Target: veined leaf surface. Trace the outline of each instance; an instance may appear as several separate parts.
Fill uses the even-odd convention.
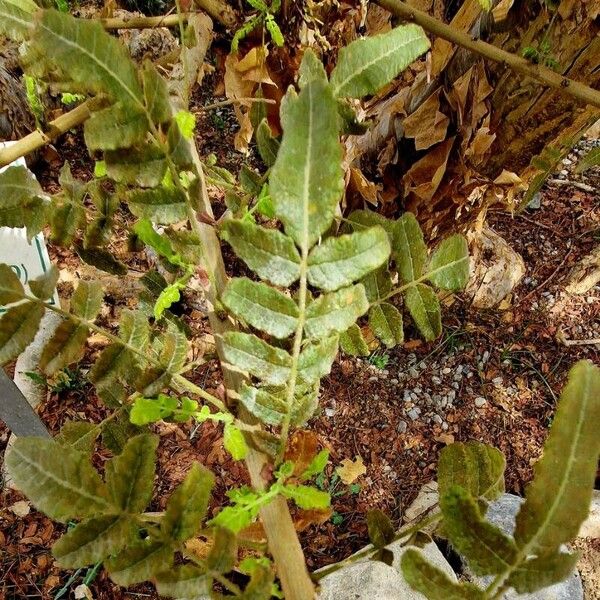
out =
[[[4,313],[0,319],[0,365],[16,358],[33,340],[38,330],[40,322],[44,314],[44,307],[39,304],[31,302],[26,302],[10,308]]]
[[[422,28],[415,24],[408,24],[397,27],[386,33],[357,40],[342,48],[339,53],[337,65],[331,75],[331,84],[336,96],[358,98],[375,93],[394,78],[410,64],[429,49],[430,43]]]
[[[383,343],[386,347],[391,348],[404,342],[404,332],[402,315],[396,307],[389,303],[383,301],[383,303],[372,306],[369,312],[369,325],[373,332]]]
[[[423,284],[419,284],[408,288],[405,293],[405,302],[408,309],[420,332],[427,341],[431,341],[440,336],[442,331],[441,318],[441,312],[438,298],[432,288]]]
[[[600,437],[597,432],[600,421],[600,369],[589,361],[580,361],[571,369],[568,381],[560,397],[554,420],[541,458],[534,467],[534,480],[526,487],[525,500],[517,516],[514,536],[518,547],[527,546],[531,554],[547,554],[556,552],[562,544],[575,537],[581,524],[587,516],[591,499],[600,451]]]
[[[454,291],[461,290],[467,285],[469,277],[469,261],[468,246],[466,238],[460,234],[456,234],[443,240],[433,253],[430,260],[428,270],[431,274],[428,279],[439,288]]]
[[[278,154],[270,175],[270,191],[276,215],[284,224],[286,233],[293,238],[297,245],[307,251],[329,227],[343,190],[343,175],[341,163],[341,146],[339,140],[339,122],[336,102],[327,83],[320,80],[313,80],[302,88],[298,95],[291,87],[282,101],[280,114],[284,132]]]
[[[309,305],[306,312],[305,333],[308,338],[322,338],[334,332],[339,333],[343,332],[368,310],[368,303],[364,288],[360,283],[353,286],[341,289],[332,293],[321,295]]]
[[[221,298],[224,305],[236,316],[256,328],[278,338],[286,338],[295,331],[298,315],[298,308],[294,300],[275,289],[263,283],[257,283],[245,278],[235,278],[230,280]]]
[[[100,513],[112,510],[107,488],[91,465],[89,457],[70,447],[60,445],[53,440],[31,437],[19,437],[15,441],[6,459],[6,464],[12,479],[17,487],[28,497],[37,508],[56,520],[63,522],[73,519],[95,517]]]
[[[229,243],[240,258],[263,279],[275,285],[288,287],[298,279],[300,274],[300,256],[291,238],[276,230],[265,228],[247,221],[235,220],[226,220],[221,226],[220,230],[221,238]]]
[[[312,249],[308,257],[308,280],[310,284],[328,291],[332,291],[349,285],[383,264],[388,259],[391,249],[388,237],[382,227],[376,226],[366,230],[329,238],[319,245]]]

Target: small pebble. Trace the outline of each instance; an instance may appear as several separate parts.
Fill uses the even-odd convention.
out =
[[[418,409],[414,408],[410,410],[409,410],[407,414],[407,415],[410,419],[414,421],[414,420],[418,419],[419,415]]]
[[[399,384],[399,380],[397,378],[394,378],[390,379],[390,384],[394,385],[398,385]]]
[[[436,385],[437,385],[441,384],[442,380],[438,377],[437,376],[433,376],[431,379],[432,383],[433,383]]]
[[[484,406],[487,402],[485,398],[481,397],[477,397],[474,402],[476,406],[476,407],[480,408]]]
[[[452,369],[448,368],[450,367],[446,367],[442,369],[442,373],[445,374],[447,374],[451,373]]]
[[[447,431],[449,428],[449,427],[448,423],[444,422],[441,425],[441,427],[443,431]]]
[[[407,430],[408,425],[405,421],[401,420],[398,422],[397,429],[398,433],[405,433]]]
[[[407,402],[411,400],[411,393],[409,390],[405,389],[403,393],[403,399],[406,403]]]
[[[329,408],[325,408],[324,412],[327,417],[333,417],[335,414],[335,409]]]
[[[413,378],[417,378],[419,374],[417,370],[413,367],[412,366],[409,370],[409,375]]]
[[[435,414],[434,414],[432,418],[432,421],[440,425],[442,424],[443,420],[439,415]]]
[[[503,378],[501,377],[497,377],[493,379],[492,378],[492,383],[494,383],[496,385],[502,385],[503,381]]]

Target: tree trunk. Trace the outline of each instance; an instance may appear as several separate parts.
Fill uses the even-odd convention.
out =
[[[394,212],[399,205],[415,213],[430,237],[470,224],[491,204],[502,201],[515,208],[523,199],[523,191],[530,188],[526,198],[542,185],[545,171],[551,171],[591,124],[600,117],[600,110],[582,104],[562,91],[545,88],[539,83],[516,73],[503,64],[484,60],[441,39],[434,39],[428,68],[419,72],[410,84],[401,84],[395,92],[397,117],[384,136],[374,136],[372,131],[347,145],[375,151],[383,184],[378,193],[385,203],[384,212]],[[550,65],[561,74],[596,88],[600,82],[600,8],[596,1],[562,0],[556,13],[548,12],[540,3],[527,0],[501,0],[492,14],[482,14],[477,0],[465,0],[456,13],[454,0],[445,0],[443,11],[436,0],[412,0],[411,4],[437,17],[454,13],[451,25],[520,56],[527,47],[538,49],[537,59]],[[384,114],[391,101],[389,94],[379,105]],[[381,111],[370,109],[374,119],[381,117]],[[545,54],[539,51],[540,44],[548,46]],[[398,141],[390,148],[390,136]],[[354,190],[350,184],[350,201]]]

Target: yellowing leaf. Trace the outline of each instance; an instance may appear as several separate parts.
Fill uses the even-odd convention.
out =
[[[367,472],[367,470],[363,462],[363,457],[357,456],[354,461],[350,459],[344,459],[339,467],[336,468],[336,471],[343,483],[348,485],[354,482],[359,477]]]

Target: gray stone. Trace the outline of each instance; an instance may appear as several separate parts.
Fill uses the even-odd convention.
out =
[[[579,573],[575,570],[565,581],[530,594],[520,595],[511,590],[504,595],[504,600],[584,600],[582,583]],[[486,516],[487,520],[501,529],[504,533],[511,535],[514,530],[516,516],[523,501],[523,498],[510,494],[503,494],[499,499],[490,504]],[[489,585],[493,576],[482,577],[471,576],[471,580],[482,586]]]
[[[414,408],[412,408],[407,412],[407,416],[413,421],[419,418],[419,413],[418,409]]]
[[[481,397],[477,397],[474,402],[476,407],[480,408],[484,406],[487,402],[485,398]]]
[[[589,515],[585,522],[581,526],[578,537],[585,538],[587,537],[592,538],[600,538],[600,490],[594,490],[591,503]]]
[[[396,542],[387,547],[394,553],[394,560],[392,566],[376,561],[357,562],[333,572],[323,578],[320,582],[320,590],[317,596],[318,600],[423,600],[424,596],[414,590],[404,581],[399,568],[402,555],[406,550],[406,546],[402,547],[400,542]],[[435,544],[431,542],[420,550],[429,562],[445,572],[455,582],[456,577],[450,566]]]
[[[405,433],[407,430],[408,425],[406,421],[402,420],[401,419],[398,423],[397,428],[398,433]]]

